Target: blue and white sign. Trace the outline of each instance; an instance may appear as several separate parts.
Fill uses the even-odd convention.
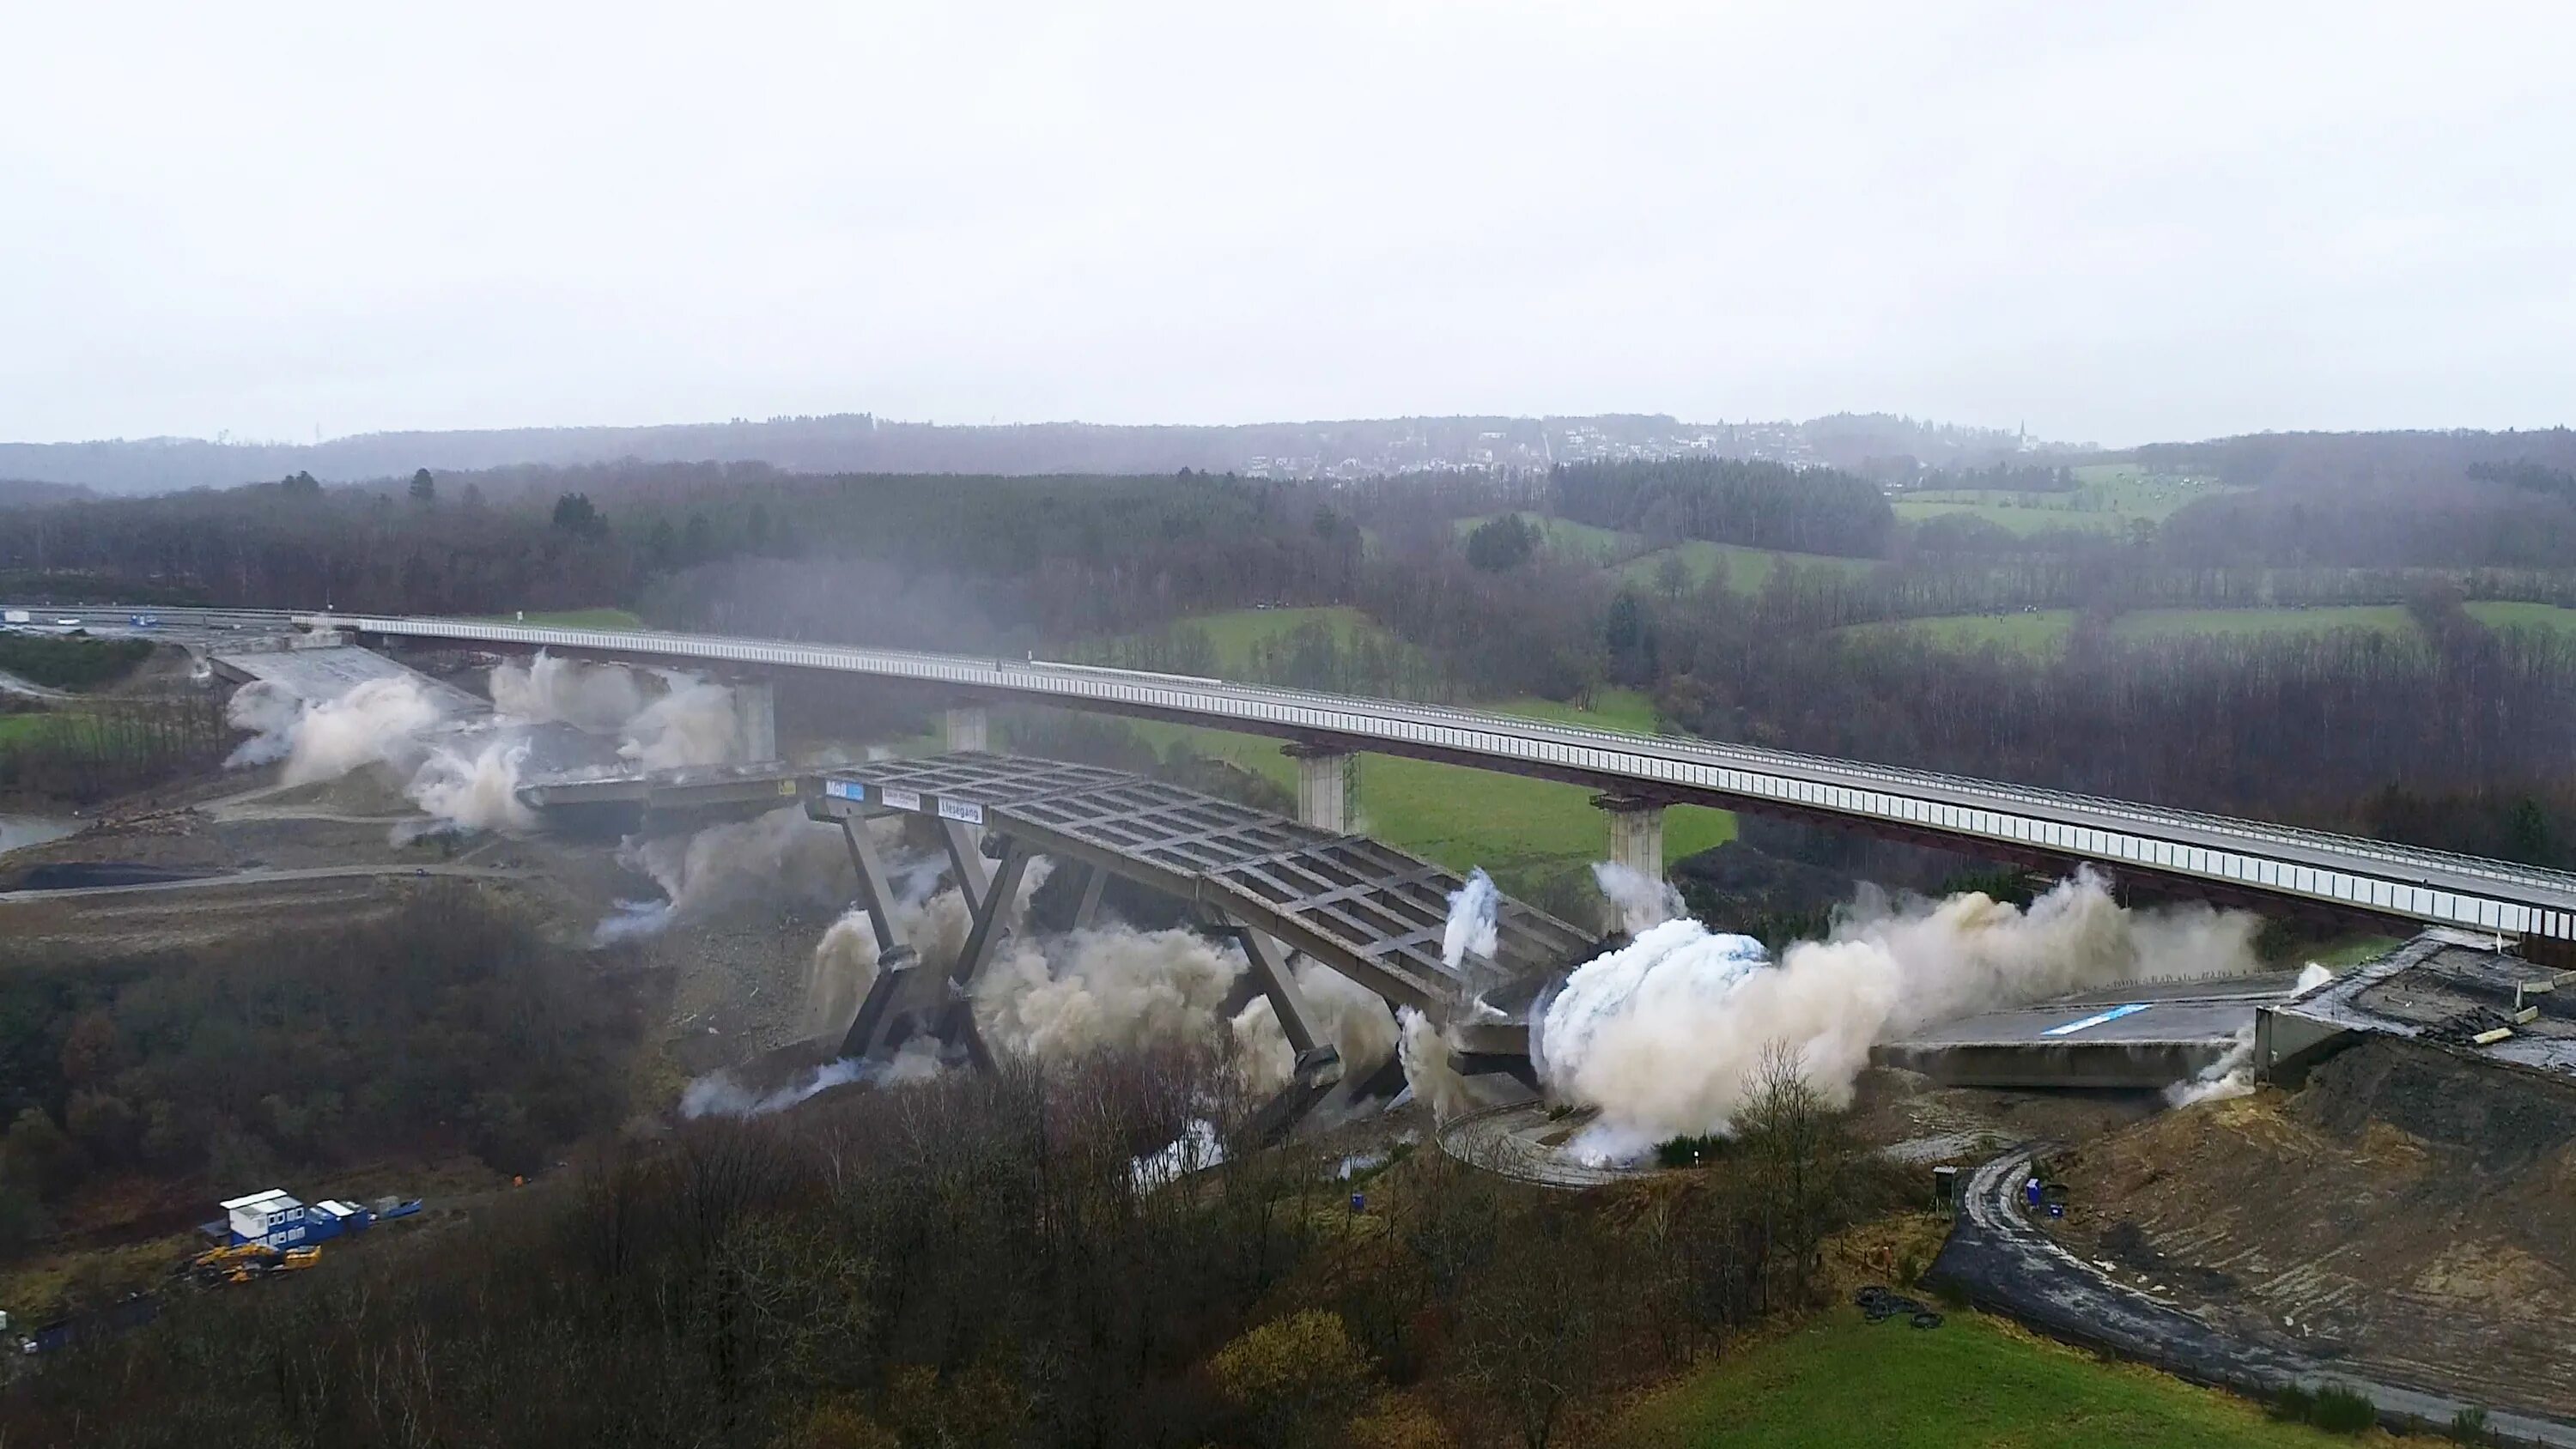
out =
[[[2065,1037],[2148,1009],[2149,1003],[2134,1003],[2121,1005],[2088,1017],[2047,1029],[2042,1035],[2050,1037]]]
[[[852,801],[864,802],[866,798],[866,788],[865,783],[835,779],[827,779],[824,786],[825,792],[829,797]]]

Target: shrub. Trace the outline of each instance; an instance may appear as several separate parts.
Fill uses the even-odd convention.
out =
[[[2341,1434],[2359,1434],[2373,1426],[2378,1419],[2376,1407],[2366,1395],[2343,1385],[2327,1385],[2317,1391],[2309,1417],[2310,1422],[2322,1429]]]
[[[1249,1417],[1259,1442],[1270,1447],[1333,1442],[1367,1392],[1370,1375],[1369,1366],[1337,1313],[1312,1308],[1250,1330],[1221,1349],[1210,1362],[1211,1372],[1226,1399]]]
[[[2449,1438],[2465,1444],[2486,1444],[2492,1442],[2493,1436],[2488,1424],[2488,1415],[2481,1407],[2463,1407],[2455,1413],[2448,1429]]]
[[[2271,1403],[2271,1417],[2286,1422],[2307,1422],[2317,1401],[2312,1393],[2299,1384],[2292,1383],[2284,1386],[2276,1395]]]

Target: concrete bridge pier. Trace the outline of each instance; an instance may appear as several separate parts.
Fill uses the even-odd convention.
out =
[[[948,707],[944,716],[944,740],[949,752],[989,752],[989,720],[987,707],[981,705]]]
[[[879,952],[878,972],[845,1035],[840,1055],[864,1056],[886,1029],[897,1001],[910,992],[918,963],[912,949],[895,935],[891,917],[894,895],[865,823],[844,819],[839,824],[858,879],[859,903],[867,909]]]
[[[1297,819],[1302,823],[1336,834],[1353,833],[1354,756],[1347,751],[1293,742],[1282,749],[1297,765]]]
[[[779,759],[774,686],[766,680],[743,680],[730,685],[742,763],[767,763]]]
[[[1663,848],[1665,804],[1661,801],[1630,795],[1606,794],[1595,797],[1592,803],[1606,813],[1608,828],[1607,860],[1658,883],[1664,880]],[[1606,899],[1603,903],[1605,930],[1615,932],[1624,929],[1618,905]]]

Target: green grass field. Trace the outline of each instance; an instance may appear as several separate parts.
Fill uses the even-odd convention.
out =
[[[1916,1331],[1898,1321],[1868,1325],[1854,1309],[1842,1307],[1783,1337],[1736,1352],[1642,1402],[1604,1442],[1627,1449],[1835,1449],[1864,1444],[1876,1449],[2092,1449],[2116,1445],[2154,1445],[2164,1449],[2313,1449],[2351,1441],[2309,1427],[2275,1422],[2250,1402],[2133,1366],[2106,1364],[2080,1351],[2036,1339],[1976,1313],[1951,1313],[1942,1328]]]
[[[2111,633],[2118,638],[2142,638],[2189,634],[2218,634],[2237,635],[2329,632],[2340,629],[2363,628],[2413,639],[2421,636],[2419,628],[2404,606],[2390,605],[2188,610],[2184,609],[2137,610],[2123,615],[2113,623]]]
[[[1893,505],[1900,520],[1917,522],[1962,513],[1983,518],[2017,534],[2029,534],[2058,529],[2087,529],[2119,533],[2139,519],[2156,524],[2192,502],[2226,490],[2206,480],[2147,474],[2134,463],[2078,465],[2076,490],[2061,494],[1984,490],[1926,490],[1907,493]]]
[[[2562,633],[2576,633],[2576,609],[2540,603],[2496,601],[2479,601],[2465,604],[2464,608],[2469,615],[2491,629],[2529,628]]]
[[[1410,759],[1371,755],[1359,761],[1361,824],[1366,833],[1461,872],[1480,865],[1499,877],[1526,880],[1583,867],[1605,857],[1607,823],[1586,788]],[[1273,740],[1198,727],[1141,722],[1132,726],[1159,749],[1178,742],[1203,755],[1223,759],[1294,790],[1294,767]],[[1484,707],[1550,721],[1634,732],[1650,732],[1656,727],[1651,704],[1634,692],[1610,691],[1592,712],[1545,700],[1508,701]],[[1665,859],[1671,863],[1734,838],[1734,819],[1725,811],[1676,806],[1666,813]]]
[[[2420,631],[2404,607],[2394,606],[2336,606],[2312,608],[2186,609],[2141,610],[2122,615],[2111,626],[2112,637],[2129,640],[2196,635],[2249,635],[2314,633],[2353,628],[2370,629],[2409,640],[2420,639]],[[2053,609],[2029,613],[1941,616],[1849,626],[1845,634],[1885,636],[1902,633],[1935,648],[1971,650],[1990,646],[2033,653],[2062,651],[2078,618],[2073,610]]]
[[[0,715],[0,747],[33,741],[41,734],[54,726],[55,716],[45,711]]]
[[[1383,634],[1382,630],[1360,610],[1350,605],[1294,608],[1244,609],[1194,617],[1181,622],[1204,631],[1215,649],[1221,668],[1229,674],[1248,668],[1255,645],[1285,637],[1310,624],[1322,623],[1332,627],[1338,641],[1346,645],[1362,634]]]
[[[1803,569],[1823,569],[1847,579],[1865,578],[1877,565],[1873,560],[1799,553],[1696,540],[1633,558],[1616,570],[1622,579],[1633,584],[1651,587],[1657,584],[1665,558],[1679,558],[1687,569],[1690,587],[1700,587],[1723,563],[1727,589],[1734,593],[1758,593],[1767,586],[1774,570],[1785,563]]]
[[[1973,650],[1989,647],[2032,653],[2048,653],[2063,649],[2077,618],[2074,610],[2052,609],[2031,613],[1943,616],[1855,625],[1841,631],[1848,636],[1881,637],[1900,635],[1916,639],[1932,649]]]

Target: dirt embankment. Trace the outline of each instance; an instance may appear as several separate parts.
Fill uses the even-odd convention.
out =
[[[2073,1194],[2062,1237],[2072,1250],[2235,1331],[2327,1359],[2350,1358],[2384,1377],[2487,1402],[2576,1415],[2576,1091],[2530,1074],[2481,1066],[2430,1047],[2383,1039],[2330,1058],[2297,1093],[2271,1091],[2168,1113],[2073,1150],[2053,1165]]]

